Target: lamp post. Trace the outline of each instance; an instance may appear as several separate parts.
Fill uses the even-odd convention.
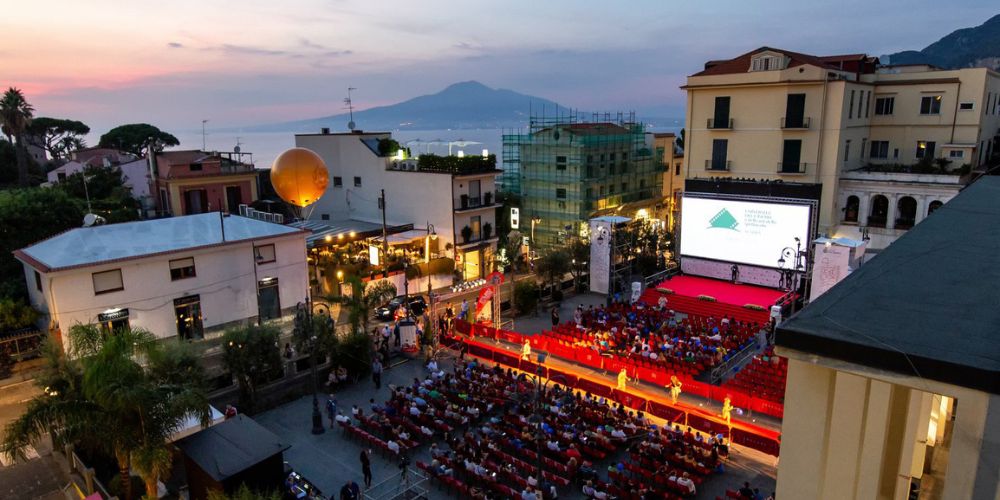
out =
[[[778,260],[778,264],[781,274],[781,280],[780,285],[783,285],[788,291],[792,292],[792,303],[790,309],[790,315],[795,314],[796,296],[799,285],[799,273],[806,271],[806,260],[808,256],[808,252],[801,249],[802,242],[797,236],[795,239],[796,244],[795,248],[789,247],[783,248]]]
[[[323,424],[322,417],[319,407],[318,394],[318,386],[316,378],[316,368],[315,351],[317,347],[317,338],[314,329],[311,298],[307,295],[305,304],[298,303],[295,321],[296,325],[300,330],[299,336],[306,339],[304,345],[308,349],[310,358],[310,375],[312,386],[313,397],[312,404],[312,434],[316,435],[325,433],[325,428]]]
[[[428,235],[425,238],[425,258],[428,266],[427,273],[428,308],[429,313],[427,328],[433,339],[433,328],[435,323],[434,318],[434,301],[432,291],[432,279],[430,269],[430,242],[437,239],[437,234],[433,224],[426,222]]]

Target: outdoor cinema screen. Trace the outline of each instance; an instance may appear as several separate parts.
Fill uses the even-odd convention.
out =
[[[800,238],[803,250],[807,248],[810,223],[810,205],[767,203],[684,196],[681,208],[682,215],[681,234],[681,255],[774,268],[778,267],[778,261],[784,248],[796,246],[795,238]]]

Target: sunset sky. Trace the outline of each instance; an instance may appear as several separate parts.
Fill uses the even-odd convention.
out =
[[[923,0],[899,1],[847,0],[834,2],[770,1],[537,1],[526,2],[432,1],[244,0],[240,1],[182,0],[164,1],[46,0],[11,2],[0,8],[0,85],[21,87],[40,115],[77,118],[88,123],[98,132],[120,123],[143,121],[174,129],[193,130],[206,118],[216,127],[269,123],[341,113],[347,86],[357,87],[355,102],[360,108],[392,103],[418,95],[437,92],[450,83],[474,79],[489,85],[541,96],[571,107],[593,110],[635,109],[647,115],[683,115],[684,93],[677,87],[707,60],[731,57],[763,45],[819,54],[862,52],[878,55],[905,49],[919,49],[955,29],[978,25],[999,11],[995,0],[963,0],[949,5]]]

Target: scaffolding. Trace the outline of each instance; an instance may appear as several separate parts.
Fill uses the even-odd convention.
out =
[[[564,244],[572,237],[585,235],[588,220],[595,212],[621,208],[635,202],[658,200],[662,197],[662,166],[656,161],[643,124],[636,121],[634,112],[610,114],[568,112],[554,117],[531,115],[527,129],[505,130],[503,136],[501,190],[520,196],[521,219],[527,221],[537,218],[534,238],[536,247],[547,247]],[[629,217],[635,214],[617,213]]]

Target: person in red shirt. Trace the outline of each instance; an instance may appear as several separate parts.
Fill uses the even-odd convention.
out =
[[[581,454],[577,448],[575,444],[571,444],[569,448],[565,452],[566,456],[579,460],[582,458]]]

